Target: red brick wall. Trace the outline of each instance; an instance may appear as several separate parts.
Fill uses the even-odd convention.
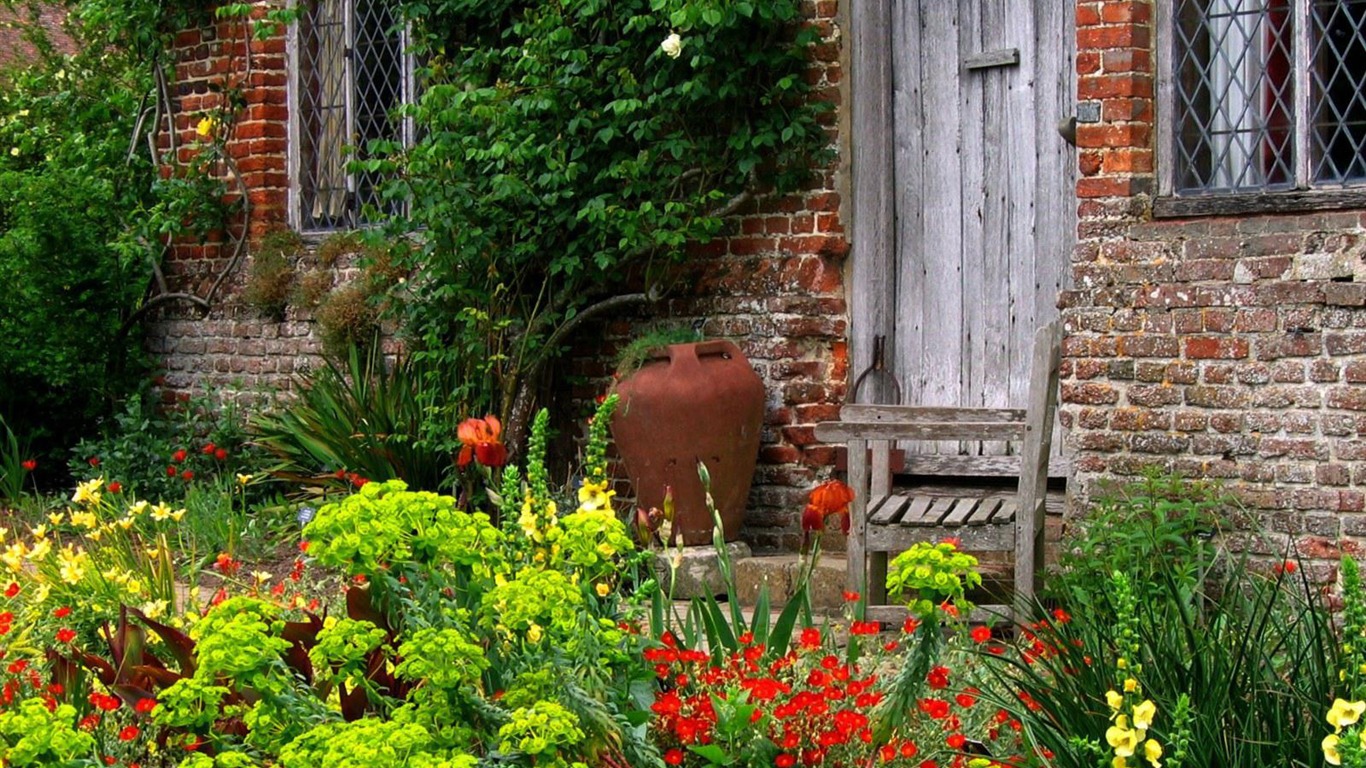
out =
[[[761,549],[795,549],[800,540],[799,515],[813,481],[828,474],[829,448],[815,444],[812,425],[835,414],[847,376],[844,268],[848,247],[841,213],[843,176],[833,167],[820,172],[808,191],[783,199],[765,199],[735,217],[727,236],[692,250],[687,288],[646,314],[617,319],[580,333],[587,343],[566,373],[581,384],[570,394],[583,404],[605,389],[615,348],[629,339],[639,325],[661,315],[685,323],[701,318],[706,334],[736,340],[768,386],[768,406],[759,467],[751,497],[745,537]],[[317,363],[319,346],[307,317],[291,307],[283,324],[263,320],[236,299],[245,265],[230,283],[234,289],[204,319],[191,310],[172,313],[153,327],[151,350],[164,361],[166,389],[174,397],[206,385],[285,386],[290,373]],[[252,59],[246,111],[229,147],[250,187],[253,238],[286,221],[286,82],[283,39],[250,42]],[[215,78],[244,76],[244,43],[236,29],[222,24],[180,35],[181,60],[177,72],[181,141],[189,140],[202,111],[217,105],[211,85]],[[819,95],[838,107],[827,115],[831,141],[838,146],[844,83],[836,0],[811,0],[804,5],[808,19],[820,28],[826,41],[817,47],[809,76]],[[203,288],[226,257],[221,247],[181,246],[172,263],[179,282]]]
[[[29,63],[34,53],[32,46],[24,40],[23,28],[30,22],[28,9],[0,7],[0,71],[12,66],[21,66]],[[58,4],[40,5],[36,21],[52,39],[58,51],[68,54],[75,53],[75,44],[62,29],[66,16],[66,9]]]
[[[1253,551],[1278,558],[1291,545],[1308,557],[1333,557],[1341,537],[1366,537],[1366,315],[1366,215],[1359,211],[1153,219],[1150,209],[1155,191],[1155,113],[1153,3],[1131,1],[1077,3],[1079,100],[1100,102],[1101,122],[1077,127],[1081,176],[1078,183],[1079,239],[1073,262],[1075,289],[1064,295],[1066,337],[1062,399],[1076,465],[1075,492],[1083,502],[1099,477],[1131,475],[1152,464],[1191,476],[1224,479],[1251,510],[1262,534],[1247,537]]]

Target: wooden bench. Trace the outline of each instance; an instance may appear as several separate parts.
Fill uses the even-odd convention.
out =
[[[847,548],[849,589],[867,594],[869,620],[898,621],[906,615],[903,607],[886,605],[885,581],[888,558],[919,542],[935,542],[954,536],[965,551],[1014,553],[1015,608],[1022,611],[1033,599],[1043,558],[1043,527],[1048,467],[1056,411],[1061,330],[1057,320],[1036,331],[1027,409],[963,408],[848,404],[841,409],[840,420],[818,424],[814,433],[820,440],[847,444],[848,482],[855,492]],[[906,455],[904,471],[917,475],[962,478],[1015,477],[1014,488],[959,482],[923,490],[894,487],[891,456],[898,443],[946,441],[1005,443],[1017,448],[1013,455]],[[1005,606],[986,606],[987,610],[1008,611]]]

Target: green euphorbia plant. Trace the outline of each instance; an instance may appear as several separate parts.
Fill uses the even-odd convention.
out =
[[[710,240],[722,231],[724,220],[763,190],[781,194],[795,189],[825,161],[829,138],[819,117],[828,106],[813,97],[807,75],[810,48],[819,41],[818,29],[801,21],[800,1],[724,2],[713,0],[571,0],[549,3],[527,0],[455,0],[438,4],[407,0],[401,4],[415,27],[426,62],[423,97],[410,114],[420,129],[420,141],[386,160],[360,161],[367,170],[397,170],[385,194],[408,201],[407,213],[393,225],[419,234],[420,245],[407,256],[419,277],[404,287],[407,328],[427,356],[463,373],[459,392],[441,391],[442,402],[462,412],[501,415],[514,449],[524,436],[541,370],[562,350],[570,332],[587,317],[656,295],[689,242]],[[623,294],[628,278],[644,275],[649,291]]]

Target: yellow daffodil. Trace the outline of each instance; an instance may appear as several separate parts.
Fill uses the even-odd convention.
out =
[[[167,601],[163,600],[150,600],[144,603],[138,608],[146,618],[155,620],[164,615],[167,610]]]
[[[33,600],[35,604],[41,604],[47,601],[50,594],[51,588],[49,584],[45,583],[40,583],[33,593]]]
[[[69,544],[58,554],[59,576],[64,583],[71,585],[78,584],[84,577],[87,571],[88,557],[84,551],[73,549]]]
[[[98,524],[98,520],[95,514],[91,512],[78,512],[73,510],[70,514],[70,521],[73,526],[82,527],[89,529],[95,528]]]
[[[610,585],[605,582],[600,582],[595,585],[595,590],[598,596],[605,597],[612,591]]]
[[[125,530],[129,530],[135,524],[135,519],[131,517],[126,517],[117,521],[118,526]]]
[[[128,512],[129,516],[135,517],[141,515],[149,509],[150,505],[146,500],[140,500],[129,507]]]
[[[38,562],[46,559],[51,551],[51,544],[50,540],[44,538],[36,541],[33,546],[28,555],[29,562]]]
[[[148,548],[146,551],[146,555],[148,559],[154,560],[158,558],[160,554],[160,550],[157,548]]]
[[[1122,715],[1116,719],[1115,725],[1107,729],[1106,734],[1107,743],[1114,749],[1116,757],[1128,757],[1133,755],[1139,743],[1140,739],[1138,732],[1128,727],[1128,718]]]
[[[99,542],[102,538],[104,531],[103,529],[99,530],[93,530],[88,533],[87,536],[91,541]]]
[[[1108,706],[1113,710],[1119,710],[1123,704],[1124,698],[1121,694],[1114,690],[1108,690],[1105,695]]]
[[[1112,768],[1128,768],[1127,758],[1120,756],[1113,757],[1111,764]]]
[[[1134,727],[1140,730],[1145,730],[1149,729],[1156,712],[1155,704],[1150,700],[1146,700],[1134,707],[1133,714],[1133,721]]]
[[[201,137],[210,137],[215,133],[217,126],[217,122],[214,118],[206,116],[199,121],[196,126],[196,134]]]
[[[237,474],[236,477],[237,483],[242,486],[248,485],[252,480],[253,476],[249,474]]]
[[[543,634],[543,630],[538,624],[532,623],[527,632],[527,639],[533,643],[538,643],[541,639]]]
[[[0,561],[14,573],[22,572],[24,559],[28,552],[28,547],[22,541],[18,541],[8,547],[0,557]]]
[[[1116,660],[1116,666],[1120,669],[1126,669],[1128,665],[1127,660],[1121,657]]]
[[[98,504],[101,498],[101,489],[104,483],[103,476],[78,485],[72,499],[74,503],[81,504],[85,503],[92,504]]]
[[[1326,716],[1327,722],[1335,728],[1335,732],[1340,732],[1342,728],[1355,724],[1366,710],[1366,701],[1358,701],[1350,702],[1337,698],[1333,703]]]
[[[60,512],[49,513],[48,518],[49,522],[54,526],[60,526],[65,518],[64,513]]]
[[[1161,759],[1163,752],[1162,747],[1160,743],[1153,739],[1148,739],[1144,745],[1144,758],[1151,764],[1152,768],[1161,768]]]
[[[1326,763],[1333,765],[1341,765],[1341,758],[1338,749],[1339,737],[1333,734],[1329,734],[1322,740],[1321,745]]]
[[[264,571],[254,571],[252,574],[253,578],[257,584],[263,584],[273,578],[271,573]]]
[[[139,580],[134,578],[129,580],[125,586],[126,593],[132,597],[136,598],[142,596],[144,589],[142,582]]]
[[[1129,678],[1124,681],[1123,686],[1125,692],[1135,692],[1138,688],[1138,681],[1133,678]]]
[[[45,538],[48,532],[48,528],[46,524],[43,524],[36,527],[32,528],[31,532],[34,539],[40,540]]]
[[[173,521],[178,522],[180,521],[182,517],[186,514],[187,510],[183,508],[181,508],[169,513]]]
[[[154,521],[159,522],[163,522],[171,517],[172,513],[170,508],[163,503],[159,503],[151,508],[151,516]]]

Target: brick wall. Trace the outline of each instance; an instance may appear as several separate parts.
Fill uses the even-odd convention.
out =
[[[63,30],[67,9],[56,3],[38,6],[36,17],[31,16],[27,8],[0,7],[0,71],[12,66],[21,66],[30,62],[35,53],[34,49],[24,38],[24,29],[31,21],[35,21],[51,39],[59,53],[71,54],[75,52],[75,43]]]
[[[1341,538],[1366,536],[1366,293],[1366,215],[1357,210],[1154,219],[1155,163],[1154,38],[1152,2],[1078,2],[1077,9],[1079,100],[1099,102],[1101,121],[1077,127],[1081,177],[1078,183],[1079,239],[1073,262],[1075,288],[1063,297],[1066,334],[1062,401],[1076,463],[1075,495],[1083,503],[1100,477],[1132,475],[1152,464],[1190,476],[1224,479],[1253,513],[1261,534],[1246,538],[1253,551],[1277,558],[1291,545],[1310,559],[1336,556]],[[1324,564],[1319,576],[1329,578],[1331,566]]]
[[[253,391],[289,388],[292,373],[321,363],[320,346],[307,311],[289,307],[284,323],[265,319],[240,300],[241,287],[250,268],[250,248],[245,259],[232,268],[232,242],[219,236],[206,243],[179,242],[171,249],[166,267],[170,288],[206,296],[217,274],[229,269],[229,277],[207,316],[187,304],[170,305],[149,328],[148,349],[161,363],[165,399],[177,399],[207,388]],[[176,144],[180,162],[192,162],[198,122],[223,106],[225,87],[240,93],[244,105],[225,145],[236,171],[223,170],[224,177],[240,176],[247,194],[245,231],[251,242],[286,225],[288,197],[287,146],[287,62],[284,36],[256,39],[240,21],[221,21],[178,33],[174,88]],[[234,238],[245,228],[240,218],[234,225]],[[240,194],[232,184],[229,199],[240,200]],[[170,149],[169,137],[163,137],[162,152]],[[257,4],[258,17],[267,6]]]
[[[815,444],[813,424],[835,415],[847,376],[844,268],[848,247],[841,214],[843,174],[835,167],[818,172],[809,190],[783,199],[764,198],[736,216],[723,238],[691,249],[684,289],[647,312],[613,319],[580,332],[580,354],[564,372],[576,386],[564,395],[578,403],[561,409],[576,419],[608,384],[611,358],[641,325],[663,316],[686,324],[698,319],[708,335],[736,340],[768,386],[768,405],[759,465],[744,536],[759,549],[795,549],[800,540],[799,515],[810,487],[829,472],[830,448]],[[283,323],[263,320],[236,298],[247,265],[238,271],[225,298],[206,318],[187,310],[169,314],[152,327],[151,351],[164,361],[167,397],[179,397],[205,385],[287,386],[290,373],[318,363],[319,345],[307,315],[291,307]],[[286,221],[286,108],[283,40],[251,41],[252,63],[245,115],[229,148],[249,183],[254,238]],[[215,106],[212,79],[245,74],[243,42],[232,38],[236,29],[218,26],[183,32],[178,41],[182,53],[177,72],[181,141],[190,139],[201,111]],[[807,18],[821,30],[825,42],[817,46],[809,75],[819,97],[837,105],[827,116],[831,142],[839,145],[844,71],[836,0],[809,0],[804,6]],[[203,287],[227,257],[218,245],[178,247],[171,268],[180,284]]]

